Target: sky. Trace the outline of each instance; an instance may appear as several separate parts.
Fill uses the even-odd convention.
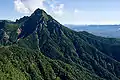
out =
[[[64,24],[69,24],[80,25],[87,24],[85,25],[92,24],[120,24],[120,0],[1,0],[0,3],[0,20],[6,19],[9,20],[15,20],[20,18],[24,16],[28,16],[32,14],[37,8],[43,9],[44,10],[53,17],[61,23]]]

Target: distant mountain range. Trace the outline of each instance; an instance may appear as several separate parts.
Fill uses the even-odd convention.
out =
[[[82,31],[78,32],[70,29],[62,25],[54,19],[44,11],[40,9],[37,9],[32,15],[28,17],[24,17],[18,20],[15,21],[17,22],[12,22],[4,20],[0,22],[0,80],[120,80],[120,39],[110,38],[99,37],[89,33],[85,31]]]
[[[95,35],[105,37],[116,38],[120,38],[120,25],[66,25],[68,24],[64,25],[71,29],[77,31],[86,31]]]

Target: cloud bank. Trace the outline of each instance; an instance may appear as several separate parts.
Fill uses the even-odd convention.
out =
[[[61,16],[62,15],[64,11],[63,12],[64,8],[64,4],[61,3],[55,0],[14,0],[15,10],[16,10],[21,13],[27,14],[31,14],[32,13],[38,8],[42,9],[49,13],[51,13],[55,15]]]

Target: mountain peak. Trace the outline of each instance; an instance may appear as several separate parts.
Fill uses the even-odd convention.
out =
[[[23,19],[24,21],[20,28],[21,28],[21,32],[18,38],[25,37],[31,34],[32,33],[40,26],[41,23],[43,25],[47,24],[48,19],[49,20],[49,17],[48,14],[44,10],[38,8],[38,9],[35,10],[34,13],[30,16],[26,18]],[[25,19],[25,20],[24,19]]]
[[[42,12],[46,12],[42,9],[39,8],[34,11],[35,12],[40,12],[38,13]]]
[[[42,16],[47,15],[47,13],[42,9],[39,8],[35,10],[33,14],[33,15]]]

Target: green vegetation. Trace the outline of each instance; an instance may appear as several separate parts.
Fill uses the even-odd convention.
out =
[[[57,60],[52,60],[44,56],[38,51],[34,51],[27,49],[22,48],[14,45],[14,46],[5,47],[1,47],[0,50],[1,51],[0,54],[0,80],[32,80],[65,80],[75,80],[86,79],[93,80],[100,79],[100,78],[94,75],[92,75],[84,70],[85,69],[79,66],[77,68],[76,65],[73,66]],[[79,67],[82,70],[80,71],[79,72]]]

